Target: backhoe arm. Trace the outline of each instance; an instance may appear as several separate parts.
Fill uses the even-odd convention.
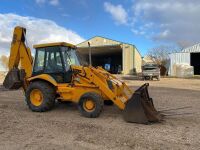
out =
[[[10,54],[8,68],[9,66],[9,71],[4,81],[3,85],[8,89],[17,89],[21,87],[24,87],[25,85],[26,78],[31,77],[32,73],[32,68],[33,60],[31,54],[30,48],[27,47],[25,43],[26,38],[25,40],[26,29],[22,27],[16,26],[13,33],[13,37],[10,50]]]
[[[33,62],[31,54],[30,48],[26,47],[25,43],[25,39],[26,29],[18,26],[19,27],[15,27],[13,35],[13,37],[11,45],[9,61],[8,67],[9,65],[9,71],[13,69],[13,68],[17,68],[24,69],[26,73],[26,77],[30,77],[32,73],[32,62]],[[19,65],[20,63],[20,67]]]

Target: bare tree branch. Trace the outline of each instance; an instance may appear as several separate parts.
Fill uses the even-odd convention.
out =
[[[173,46],[159,45],[161,46],[154,47],[156,48],[149,49],[147,53],[148,57],[150,57],[153,61],[159,65],[164,65],[166,64],[168,59],[169,59],[169,54],[173,52],[179,51],[178,49]]]

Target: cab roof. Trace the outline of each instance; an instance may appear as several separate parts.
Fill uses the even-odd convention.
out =
[[[47,43],[41,44],[33,45],[34,48],[41,48],[55,46],[63,46],[67,47],[76,48],[76,46],[72,44],[64,42],[56,42],[54,43]]]

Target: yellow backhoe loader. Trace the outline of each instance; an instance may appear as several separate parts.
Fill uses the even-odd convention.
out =
[[[25,43],[26,37],[26,29],[18,26],[14,28],[13,39],[11,45],[9,63],[9,71],[3,83],[4,87],[8,89],[17,89],[22,88],[25,94],[25,98],[28,106],[32,111],[39,112],[44,112],[52,109],[55,103],[55,100],[63,101],[69,101],[77,103],[81,114],[86,117],[94,118],[99,116],[104,106],[104,101],[109,101],[114,103],[119,109],[123,110],[123,117],[128,122],[142,123],[157,122],[161,121],[162,116],[154,107],[153,102],[148,93],[148,84],[145,84],[133,93],[126,84],[118,79],[117,78],[100,67],[95,68],[90,65],[86,66],[82,66],[76,52],[76,46],[71,44],[62,42],[60,43],[53,43],[34,45],[36,51],[34,61],[33,60],[30,49]]]

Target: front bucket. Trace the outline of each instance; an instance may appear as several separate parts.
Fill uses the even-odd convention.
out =
[[[149,97],[148,88],[149,84],[147,83],[143,85],[138,89],[137,89],[130,99],[127,101],[126,106],[123,112],[123,116],[125,120],[125,121],[130,122],[137,123],[141,123],[146,124],[150,122],[158,122],[162,120],[162,115],[155,109],[152,98]]]

